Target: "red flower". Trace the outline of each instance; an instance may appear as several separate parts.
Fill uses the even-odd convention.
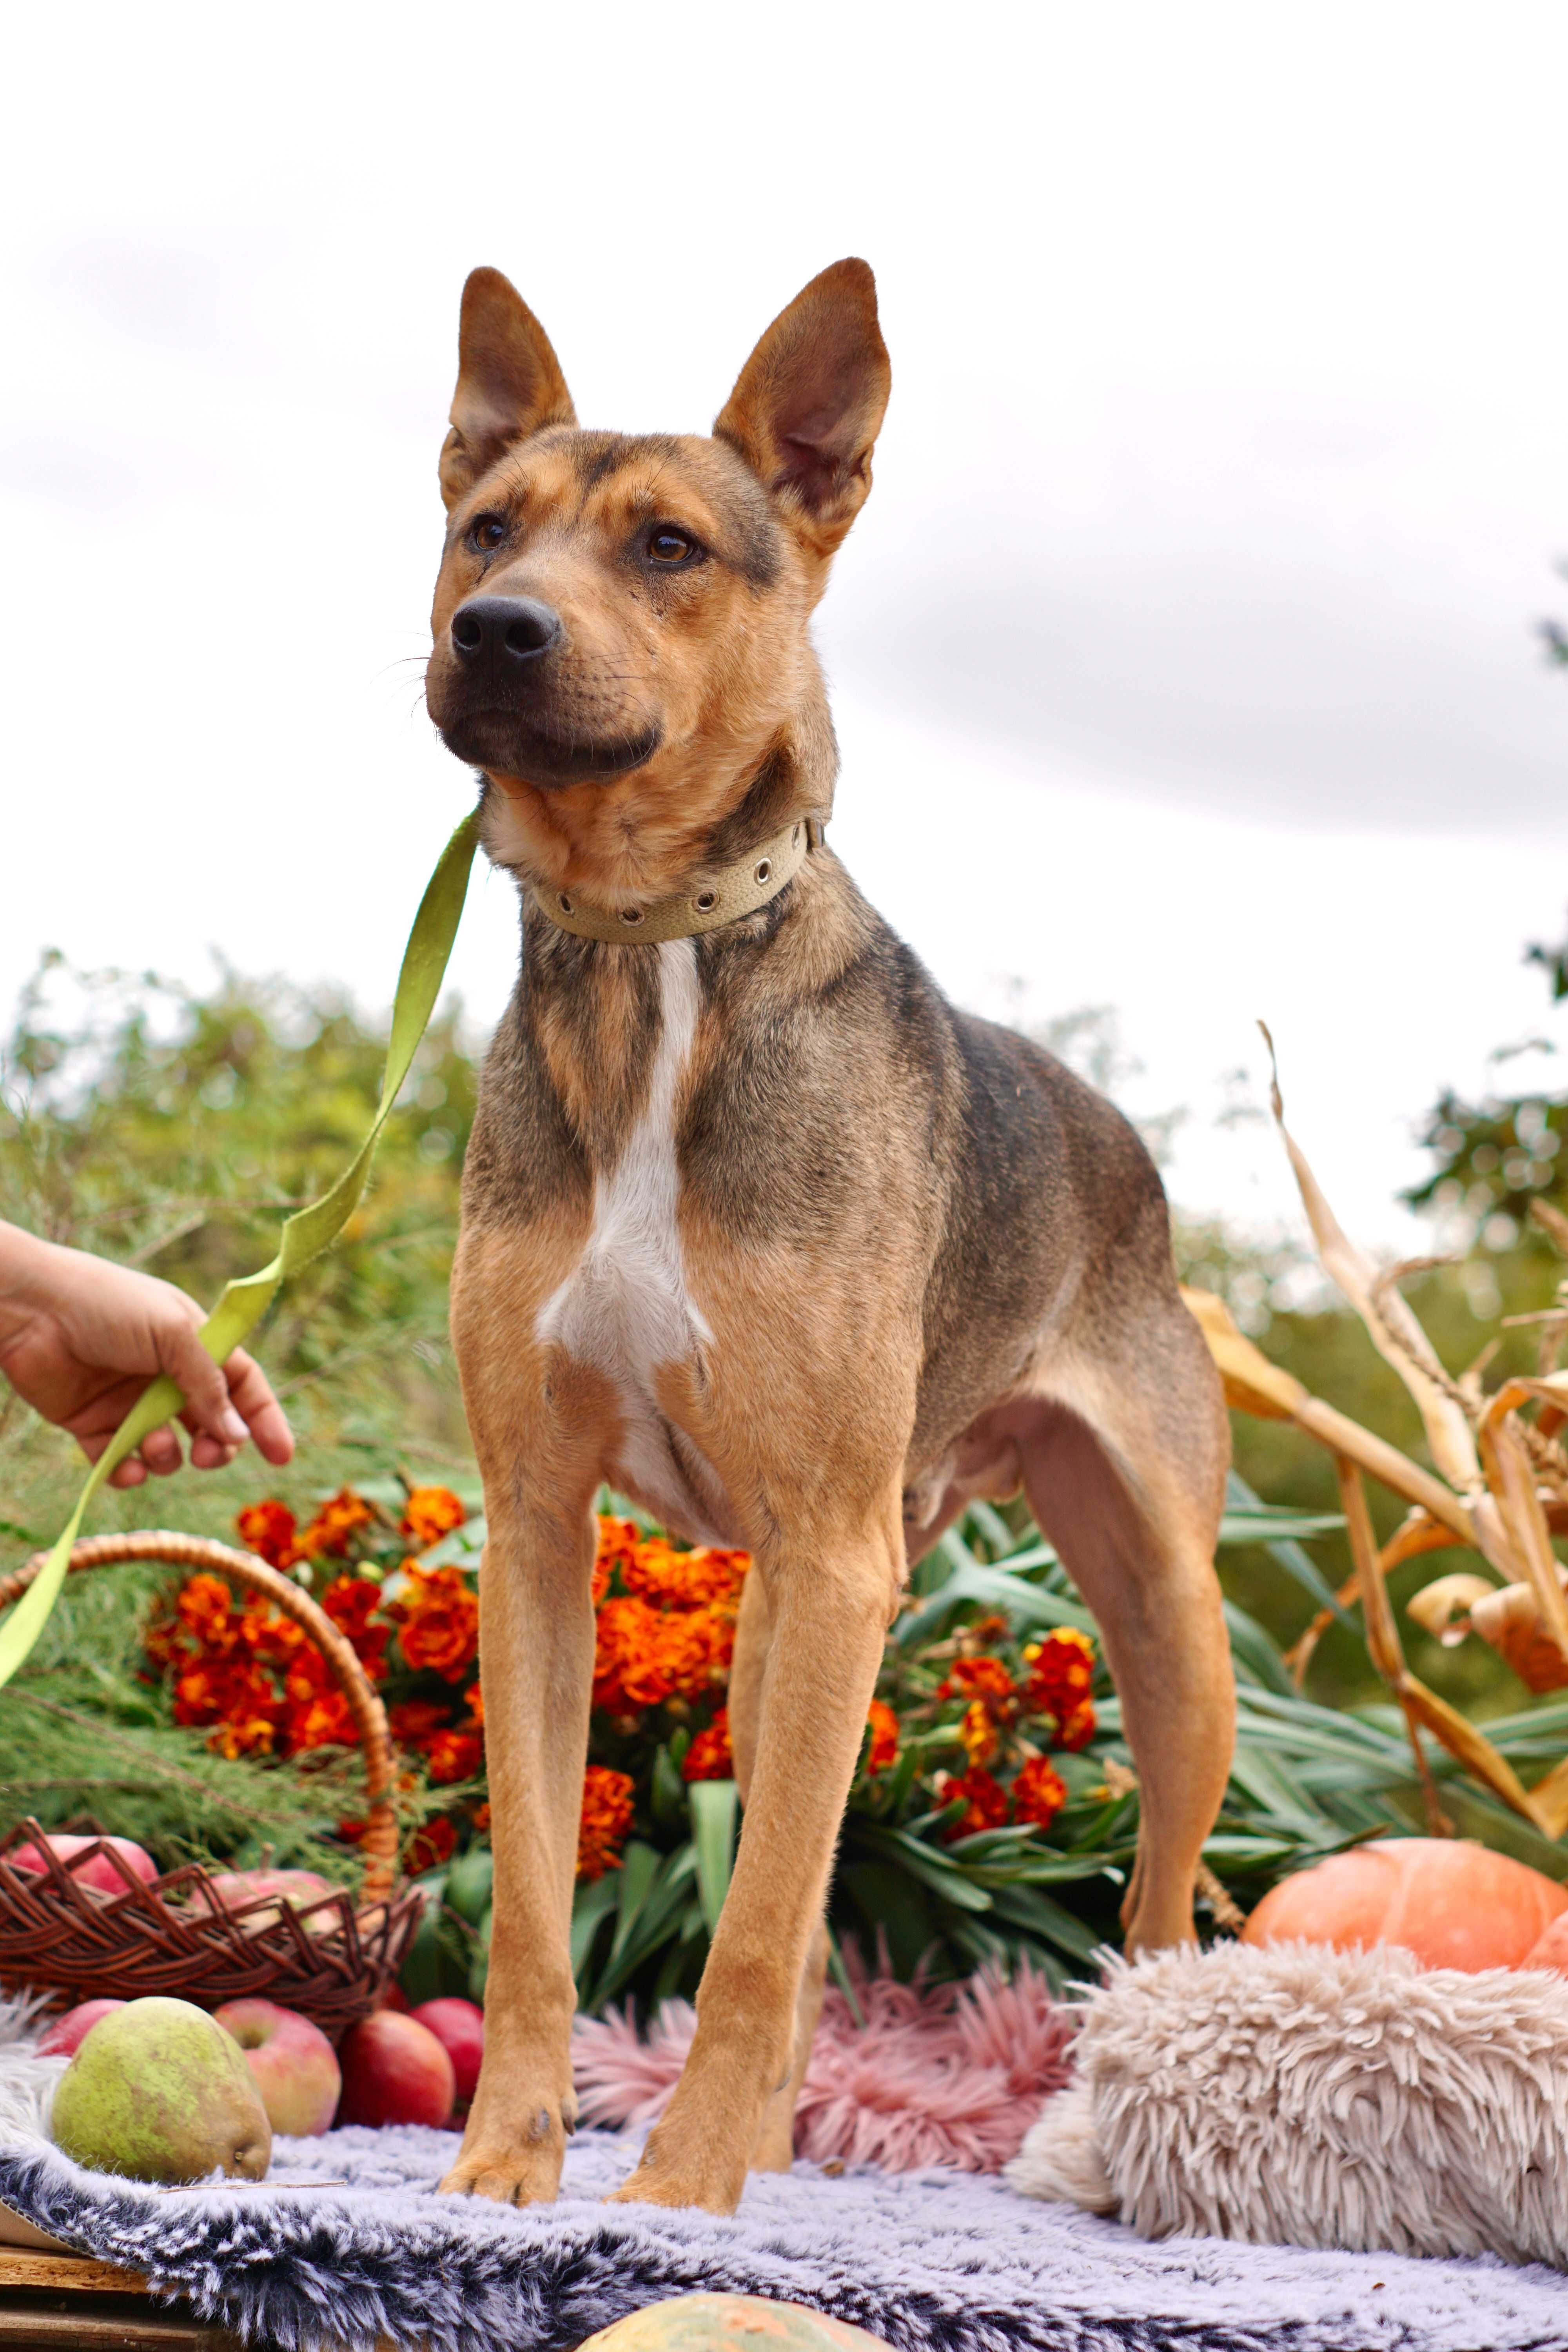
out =
[[[370,1579],[342,1575],[335,1579],[322,1596],[322,1609],[349,1642],[368,1677],[374,1682],[383,1680],[386,1671],[384,1654],[392,1630],[386,1624],[369,1622],[382,1605],[381,1587]]]
[[[421,1748],[437,1732],[447,1727],[448,1718],[447,1707],[426,1700],[413,1700],[400,1703],[390,1710],[389,1723],[395,1739],[405,1747]]]
[[[410,1566],[408,1593],[389,1612],[400,1623],[399,1639],[405,1663],[414,1671],[433,1671],[449,1681],[457,1681],[472,1663],[478,1649],[479,1607],[477,1599],[462,1571],[453,1567],[426,1570]]]
[[[447,1816],[436,1816],[426,1821],[415,1833],[409,1843],[404,1861],[405,1873],[410,1877],[418,1877],[445,1863],[454,1851],[457,1841],[456,1826]]]
[[[1096,1654],[1088,1635],[1074,1628],[1058,1628],[1024,1654],[1031,1670],[1024,1701],[1029,1713],[1053,1719],[1057,1742],[1064,1747],[1081,1748],[1093,1734],[1096,1721],[1090,1699]]]
[[[577,1874],[584,1879],[597,1879],[608,1869],[620,1867],[620,1850],[632,1824],[634,1782],[628,1775],[590,1764],[585,1772],[580,1824]]]
[[[428,1740],[426,1748],[429,1779],[434,1784],[444,1785],[471,1780],[478,1772],[483,1759],[483,1741],[478,1732],[459,1728],[439,1730]]]
[[[289,1752],[297,1753],[329,1745],[355,1746],[361,1737],[347,1698],[340,1690],[320,1690],[291,1713],[288,1726]]]
[[[1012,1675],[1001,1660],[987,1656],[956,1660],[950,1677],[940,1686],[938,1696],[943,1698],[961,1696],[979,1703],[997,1720],[1009,1719],[1015,1709],[1017,1693]]]
[[[709,1780],[726,1780],[733,1777],[733,1761],[726,1708],[721,1708],[716,1714],[710,1726],[695,1736],[689,1744],[682,1767],[683,1779],[689,1782]]]
[[[895,1711],[882,1700],[872,1699],[867,1720],[871,1736],[865,1769],[868,1774],[874,1774],[892,1764],[897,1758],[900,1726]]]
[[[276,1568],[282,1569],[293,1563],[297,1522],[294,1514],[279,1501],[268,1499],[247,1507],[238,1513],[236,1525],[244,1548]]]
[[[1037,1823],[1043,1828],[1047,1827],[1068,1801],[1068,1792],[1058,1773],[1045,1757],[1028,1758],[1014,1779],[1011,1792],[1016,1821]]]
[[[1007,1793],[989,1772],[983,1769],[972,1769],[960,1776],[942,1773],[937,1777],[937,1793],[942,1803],[948,1804],[963,1797],[966,1808],[957,1822],[942,1832],[948,1843],[977,1832],[1003,1825],[1007,1819],[1008,1806]]]

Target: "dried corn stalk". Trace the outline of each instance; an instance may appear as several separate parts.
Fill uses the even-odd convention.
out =
[[[1480,1364],[1456,1381],[1397,1288],[1399,1278],[1430,1260],[1380,1274],[1346,1237],[1303,1154],[1287,1129],[1276,1070],[1270,1098],[1322,1264],[1359,1314],[1375,1347],[1399,1375],[1418,1407],[1436,1475],[1313,1395],[1243,1337],[1218,1298],[1184,1291],[1220,1371],[1228,1403],[1249,1413],[1293,1422],[1334,1454],[1355,1572],[1338,1597],[1342,1607],[1359,1600],[1370,1658],[1405,1715],[1431,1827],[1446,1829],[1420,1734],[1430,1733],[1475,1778],[1552,1839],[1568,1828],[1568,1758],[1529,1790],[1485,1735],[1412,1674],[1404,1657],[1385,1580],[1392,1567],[1426,1550],[1460,1546],[1477,1550],[1504,1585],[1473,1575],[1447,1575],[1426,1588],[1410,1605],[1415,1619],[1445,1643],[1474,1634],[1489,1643],[1534,1691],[1568,1687],[1568,1580],[1552,1550],[1552,1535],[1568,1526],[1568,1461],[1554,1434],[1568,1423],[1568,1374],[1552,1370],[1568,1322],[1568,1285],[1561,1295],[1564,1312],[1549,1317],[1540,1377],[1510,1380],[1489,1399],[1480,1388]],[[1376,1548],[1362,1475],[1372,1474],[1414,1507],[1389,1544]],[[1290,1654],[1298,1684],[1331,1613],[1321,1612]],[[1552,1213],[1538,1219],[1568,1255],[1568,1223]]]

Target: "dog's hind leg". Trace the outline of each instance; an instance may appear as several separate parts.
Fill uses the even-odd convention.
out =
[[[1222,1802],[1234,1743],[1236,1695],[1214,1559],[1228,1448],[1216,1379],[1194,1325],[1173,1300],[1163,1332],[1142,1327],[1135,1346],[1079,1368],[1017,1423],[1028,1502],[1098,1622],[1139,1775],[1141,1804],[1137,1864],[1121,1910],[1129,1950],[1159,1948],[1193,1938],[1193,1885],[1202,1849]]]
[[[728,1697],[729,1717],[736,1775],[742,1804],[747,1801],[755,1763],[772,1627],[763,1577],[751,1573],[742,1590]],[[795,2108],[808,2063],[823,2002],[828,1948],[826,1920],[819,1920],[807,1957],[796,1999],[793,2064],[787,2081],[768,2099],[750,2168],[759,2171],[789,2170],[794,2159],[794,2123]]]
[[[761,1718],[736,1867],[698,1995],[699,2029],[675,2095],[618,2199],[733,2211],[771,2101],[795,2076],[803,1979],[820,1927],[836,1838],[858,1759],[891,1607],[902,1579],[901,1481],[893,1481],[857,1526],[835,1511],[805,1534],[784,1534],[775,1557],[759,1556],[750,1574],[765,1578],[773,1641],[763,1679]]]

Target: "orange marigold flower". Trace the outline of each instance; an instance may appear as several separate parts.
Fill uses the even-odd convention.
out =
[[[465,1523],[468,1510],[457,1495],[442,1486],[416,1486],[409,1492],[401,1522],[401,1530],[424,1549]]]
[[[290,1752],[302,1752],[328,1745],[357,1746],[360,1735],[347,1699],[342,1692],[335,1690],[319,1692],[289,1716],[288,1729]]]
[[[321,1601],[324,1611],[349,1642],[371,1681],[383,1680],[386,1672],[384,1654],[392,1630],[385,1624],[370,1622],[382,1602],[381,1588],[372,1579],[341,1575],[329,1586]]]
[[[964,1801],[964,1812],[943,1833],[947,1842],[1005,1824],[1008,1811],[1007,1793],[991,1774],[984,1769],[973,1769],[961,1775],[942,1774],[937,1777],[937,1794],[944,1806],[961,1798]]]
[[[970,1701],[958,1727],[958,1735],[972,1768],[986,1765],[995,1757],[1000,1742],[995,1722],[984,1702],[977,1698]]]
[[[433,1671],[449,1681],[457,1681],[472,1663],[478,1649],[479,1609],[477,1598],[463,1572],[455,1567],[424,1570],[410,1566],[408,1592],[390,1612],[400,1621],[399,1639],[405,1663],[414,1671]]]
[[[593,1704],[622,1717],[677,1697],[696,1700],[708,1697],[725,1682],[733,1648],[733,1625],[724,1613],[705,1605],[686,1612],[665,1613],[638,1598],[614,1596],[599,1610]]]
[[[483,1755],[483,1741],[477,1732],[462,1729],[443,1729],[429,1739],[426,1750],[429,1778],[434,1784],[446,1785],[472,1779],[479,1769]]]
[[[436,1734],[448,1727],[447,1708],[427,1700],[412,1700],[400,1703],[390,1709],[389,1723],[393,1736],[403,1747],[420,1748]]]
[[[312,1698],[324,1694],[334,1687],[331,1672],[320,1653],[312,1646],[302,1647],[292,1656],[284,1676],[285,1696],[297,1707],[308,1705]]]
[[[271,1664],[288,1667],[303,1649],[314,1649],[303,1629],[279,1612],[272,1612],[260,1600],[247,1603],[237,1625],[237,1645]]]
[[[175,1608],[181,1625],[205,1646],[227,1646],[234,1637],[230,1621],[234,1600],[227,1583],[215,1575],[199,1573],[188,1579],[176,1598]]]
[[[451,1820],[445,1816],[437,1816],[425,1822],[411,1839],[404,1859],[405,1873],[411,1877],[417,1877],[445,1863],[455,1850],[458,1832]]]
[[[321,1506],[311,1521],[295,1538],[294,1552],[296,1559],[343,1557],[347,1553],[352,1537],[359,1528],[372,1523],[374,1516],[368,1503],[346,1486]]]
[[[1086,1747],[1094,1736],[1097,1728],[1097,1714],[1092,1701],[1086,1699],[1059,1726],[1057,1744],[1065,1750],[1075,1753]]]
[[[591,1764],[585,1770],[580,1825],[577,1874],[590,1880],[601,1877],[607,1869],[620,1867],[620,1850],[632,1824],[634,1783],[629,1775]]]
[[[721,1607],[736,1602],[751,1558],[745,1552],[705,1549],[681,1553],[662,1538],[647,1538],[636,1545],[628,1557],[619,1558],[622,1582],[628,1592],[668,1610],[685,1611],[700,1606]]]
[[[963,1696],[983,1706],[1001,1720],[1012,1713],[1018,1694],[1013,1677],[1003,1662],[992,1656],[955,1660],[950,1677],[939,1687],[939,1697]]]
[[[475,1727],[482,1730],[485,1722],[483,1695],[480,1681],[475,1680],[465,1696],[468,1708],[468,1721]]]
[[[593,1601],[596,1609],[605,1596],[613,1575],[619,1571],[624,1580],[625,1570],[634,1557],[640,1539],[640,1531],[633,1520],[601,1514],[597,1520],[597,1538],[593,1577]]]
[[[973,1622],[963,1633],[962,1639],[976,1654],[983,1651],[990,1644],[1006,1642],[1012,1630],[1009,1620],[1004,1614],[991,1613]]]
[[[682,1776],[687,1782],[710,1780],[726,1780],[733,1777],[733,1760],[726,1708],[721,1708],[716,1714],[710,1726],[697,1734],[691,1741],[682,1765]]]
[[[297,1525],[296,1516],[282,1504],[269,1498],[246,1507],[237,1514],[236,1526],[244,1548],[277,1569],[291,1564]]]
[[[226,1718],[206,1744],[231,1761],[249,1753],[270,1754],[273,1749],[277,1727],[269,1717],[255,1716],[240,1719]]]
[[[1068,1800],[1066,1785],[1048,1759],[1042,1757],[1028,1758],[1016,1776],[1011,1787],[1015,1821],[1031,1822],[1047,1828]]]
[[[491,1810],[489,1802],[486,1801],[479,1804],[475,1810],[473,1815],[473,1825],[476,1832],[482,1834],[489,1831],[491,1823]]]
[[[879,1699],[873,1699],[868,1711],[868,1723],[871,1736],[866,1764],[868,1773],[875,1774],[891,1765],[897,1758],[900,1727],[898,1717],[890,1706]]]
[[[1092,1689],[1095,1658],[1094,1646],[1089,1636],[1075,1628],[1059,1628],[1026,1650],[1025,1656],[1030,1669],[1024,1704],[1031,1714],[1054,1718],[1058,1736],[1089,1699]]]
[[[197,1727],[225,1719],[239,1721],[279,1710],[272,1679],[261,1669],[242,1660],[219,1657],[195,1661],[176,1678],[174,1711],[176,1722]]]

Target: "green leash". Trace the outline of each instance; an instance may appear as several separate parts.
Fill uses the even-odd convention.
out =
[[[455,831],[440,856],[415,919],[400,969],[379,1106],[357,1156],[328,1192],[285,1220],[276,1256],[262,1270],[229,1283],[198,1336],[209,1354],[221,1365],[251,1332],[283,1284],[332,1244],[363,1195],[374,1149],[437,1003],[463,908],[478,836],[478,816],[471,814]],[[71,1517],[39,1574],[0,1626],[0,1686],[8,1682],[30,1654],[57,1600],[89,1506],[114,1469],[149,1433],[180,1409],[184,1397],[173,1378],[158,1377],[137,1402],[91,1470]]]

